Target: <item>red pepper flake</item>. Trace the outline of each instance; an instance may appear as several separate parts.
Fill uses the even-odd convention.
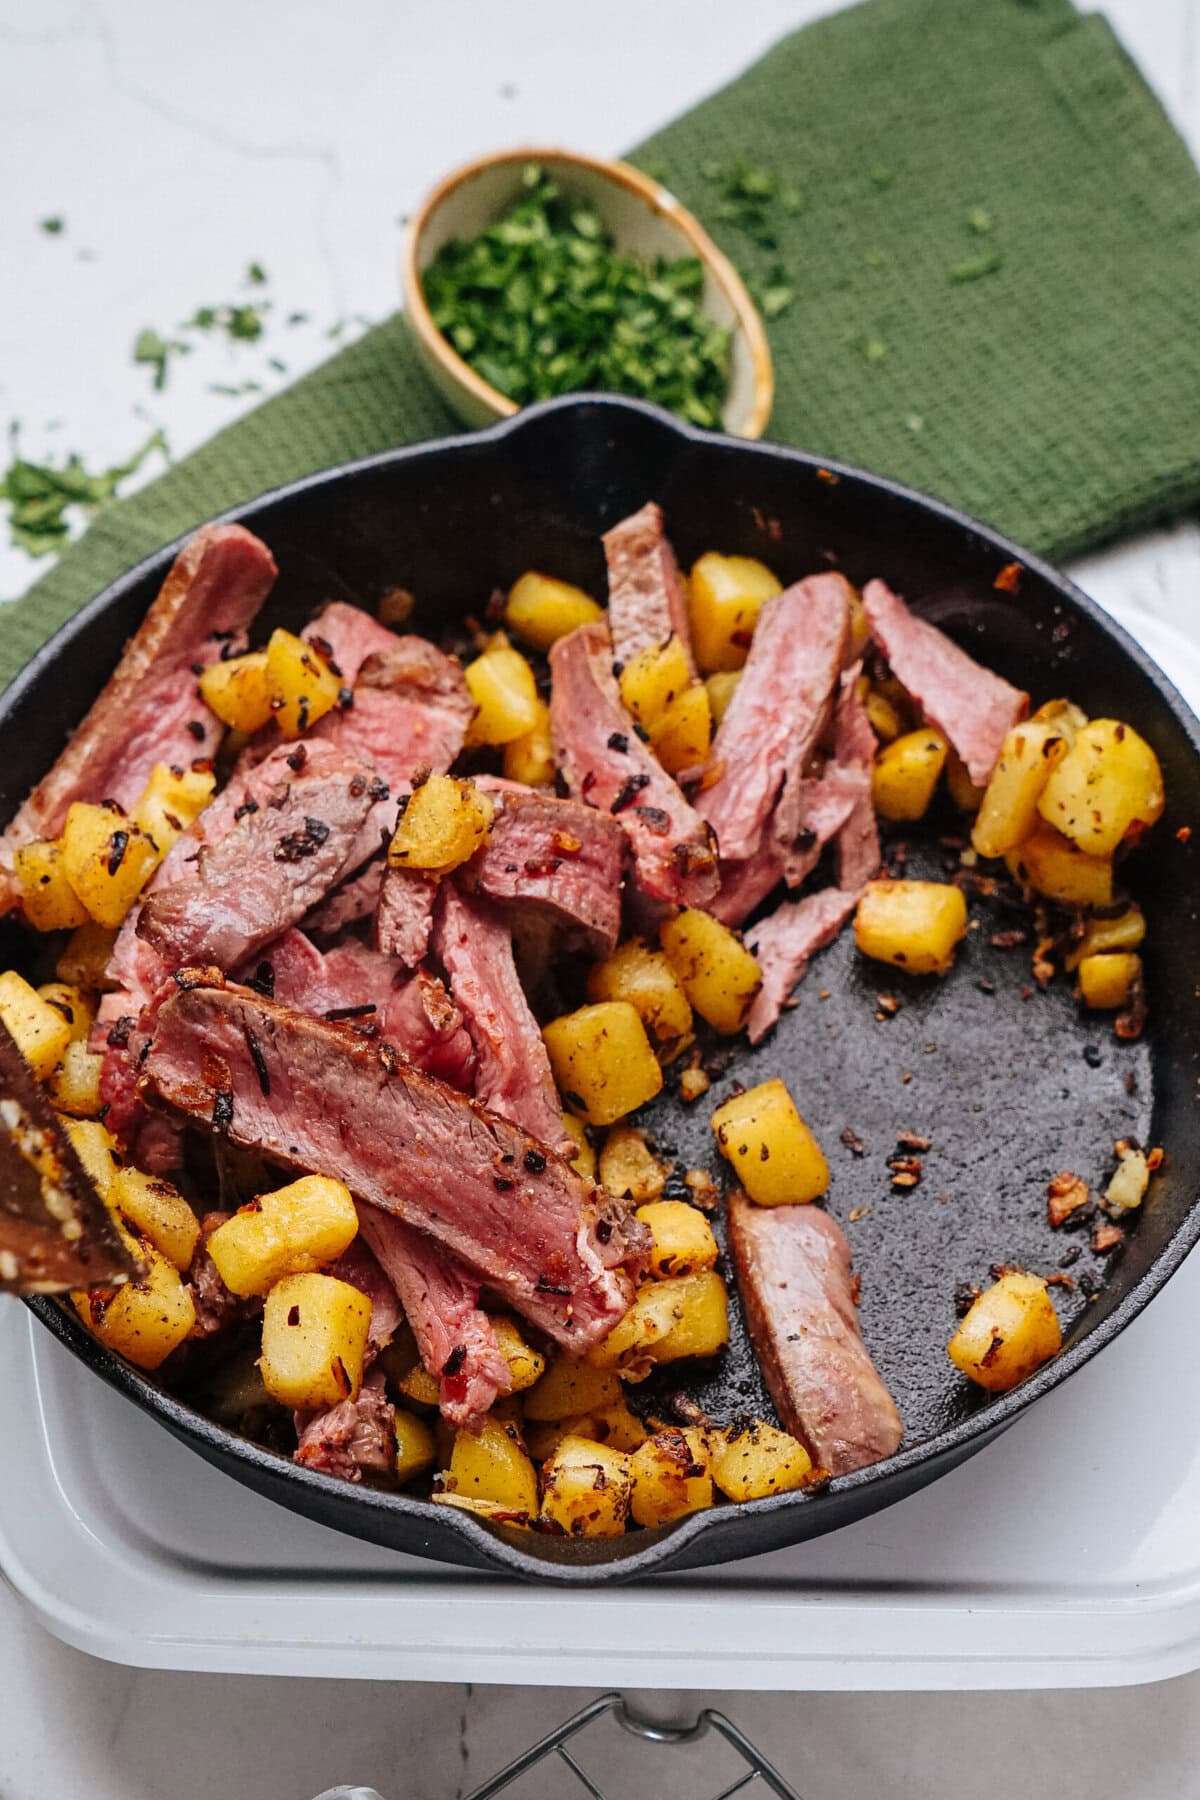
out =
[[[1192,835],[1192,828],[1186,825],[1179,828],[1175,834],[1177,840],[1180,844],[1185,845],[1189,843]]]
[[[1125,1242],[1125,1233],[1121,1226],[1105,1221],[1096,1223],[1091,1235],[1091,1247],[1094,1253],[1100,1255],[1108,1255],[1119,1249]]]
[[[1049,1223],[1053,1229],[1062,1226],[1072,1214],[1088,1204],[1091,1198],[1088,1184],[1078,1175],[1070,1171],[1064,1171],[1054,1177],[1047,1186],[1047,1214]]]
[[[994,581],[994,588],[999,591],[1015,594],[1019,592],[1023,573],[1022,565],[1015,561],[1007,564],[1000,570]]]
[[[852,1277],[850,1285],[850,1295],[853,1305],[858,1308],[861,1304],[861,1275],[855,1271]]]
[[[832,486],[838,485],[840,481],[840,477],[836,472],[820,466],[815,472],[818,479],[827,485]]]
[[[841,1132],[841,1141],[851,1152],[855,1158],[861,1158],[865,1153],[865,1146],[863,1141],[850,1125],[846,1125]]]

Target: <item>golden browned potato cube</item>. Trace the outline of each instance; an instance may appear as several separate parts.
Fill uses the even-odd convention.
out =
[[[578,1537],[615,1537],[623,1534],[628,1516],[632,1489],[630,1458],[624,1453],[582,1438],[566,1437],[543,1467],[542,1517],[562,1529],[568,1535]]]
[[[693,1020],[691,1007],[670,961],[661,951],[651,949],[641,938],[632,938],[617,947],[610,957],[593,965],[589,972],[587,990],[592,1001],[624,1000],[635,1007],[652,1041],[658,1049],[672,1049],[691,1033]]]
[[[573,1415],[561,1420],[529,1423],[526,1430],[528,1448],[535,1461],[543,1462],[554,1453],[565,1438],[575,1436],[625,1452],[632,1452],[645,1442],[648,1434],[642,1423],[632,1412],[623,1396],[610,1406],[595,1412]]]
[[[335,1261],[349,1246],[358,1232],[357,1211],[348,1189],[338,1180],[311,1174],[261,1196],[237,1212],[209,1236],[207,1250],[229,1291],[242,1297],[264,1294],[283,1277],[308,1272]]]
[[[649,1282],[639,1290],[628,1313],[587,1356],[597,1368],[619,1369],[626,1380],[644,1379],[653,1364],[716,1354],[728,1342],[728,1294],[723,1280],[713,1270]]]
[[[1133,728],[1117,721],[1100,719],[1081,727],[1069,752],[1053,772],[1038,802],[1042,818],[1092,857],[1109,857],[1130,832],[1153,825],[1161,816],[1165,802],[1161,768],[1153,750]]]
[[[660,930],[661,945],[693,1009],[720,1033],[731,1036],[741,1029],[762,981],[760,967],[736,933],[709,914],[695,909],[683,909],[675,918],[665,921]]]
[[[981,806],[986,790],[973,784],[965,764],[952,748],[946,760],[946,778],[947,788],[954,805],[961,811],[968,814],[976,814]]]
[[[396,1409],[394,1423],[397,1450],[396,1457],[396,1473],[401,1483],[409,1482],[433,1467],[437,1459],[437,1450],[434,1432],[426,1420],[404,1409]]]
[[[70,929],[83,923],[89,916],[67,879],[59,842],[38,840],[16,848],[13,861],[14,874],[23,913],[29,924],[39,931]]]
[[[536,722],[529,730],[505,744],[503,748],[503,771],[505,778],[532,786],[549,786],[554,782],[556,767],[549,725],[549,708],[539,697]]]
[[[947,739],[938,731],[926,727],[896,738],[877,754],[873,770],[873,801],[877,813],[891,821],[913,821],[922,818],[932,801],[949,748]]]
[[[889,697],[878,689],[872,686],[863,678],[864,689],[863,704],[868,720],[875,735],[883,745],[890,744],[904,733],[905,720],[901,712]]]
[[[1084,907],[1106,907],[1111,903],[1113,890],[1111,858],[1092,856],[1079,849],[1073,842],[1043,823],[1017,848],[1005,855],[1006,866],[1017,881],[1047,898],[1067,906]]]
[[[488,1417],[478,1436],[461,1430],[456,1433],[450,1465],[444,1484],[446,1490],[467,1498],[489,1501],[511,1511],[537,1515],[539,1503],[537,1474],[527,1453],[517,1426]]]
[[[1139,906],[1132,903],[1121,913],[1111,917],[1092,918],[1088,920],[1082,937],[1075,942],[1064,963],[1068,970],[1075,970],[1084,957],[1115,951],[1137,950],[1144,941],[1146,930],[1145,918]]]
[[[593,1125],[610,1125],[653,1098],[662,1088],[662,1073],[636,1009],[624,1000],[587,1005],[548,1023],[543,1033],[554,1077],[568,1107]]]
[[[688,1437],[680,1430],[665,1430],[646,1440],[632,1455],[631,1468],[633,1483],[630,1508],[633,1520],[642,1527],[653,1528],[713,1505],[713,1484],[706,1458],[697,1458]]]
[[[711,1269],[717,1260],[718,1248],[709,1222],[698,1208],[686,1202],[657,1200],[637,1207],[637,1218],[649,1227],[653,1238],[650,1262],[651,1273],[660,1278],[691,1274]]]
[[[100,1113],[103,1104],[100,1088],[100,1076],[103,1065],[103,1056],[89,1050],[85,1042],[76,1040],[69,1043],[58,1066],[49,1077],[48,1086],[52,1103],[58,1111],[82,1119],[93,1119]]]
[[[266,676],[271,712],[282,735],[288,738],[298,737],[337,705],[342,691],[342,680],[316,648],[294,634],[280,628],[273,632],[266,649]]]
[[[112,1184],[119,1165],[116,1153],[116,1141],[99,1121],[63,1118],[62,1124],[80,1162],[101,1197],[107,1200],[110,1196]]]
[[[678,637],[673,635],[660,645],[650,646],[639,652],[623,666],[619,680],[622,701],[632,717],[650,734],[674,700],[690,686],[691,676],[686,651]]]
[[[146,1240],[129,1240],[129,1248],[142,1264],[143,1275],[117,1288],[98,1288],[72,1294],[72,1300],[83,1323],[104,1346],[145,1371],[157,1369],[188,1336],[196,1321],[192,1297],[177,1269]]]
[[[271,720],[273,691],[268,675],[268,656],[266,651],[256,651],[208,665],[197,679],[201,696],[210,709],[224,724],[249,736],[263,728]]]
[[[983,797],[972,832],[972,845],[982,856],[999,857],[1023,843],[1037,827],[1039,802],[1052,774],[1068,753],[1068,742],[1057,722],[1030,720],[1012,728],[1005,737],[999,757]]]
[[[1138,1146],[1125,1139],[1116,1144],[1118,1165],[1105,1190],[1104,1198],[1105,1210],[1114,1218],[1140,1206],[1148,1189],[1150,1174],[1150,1164],[1145,1152]]]
[[[70,1028],[72,1042],[86,1041],[94,1021],[96,1008],[86,991],[63,981],[44,983],[36,990],[40,996],[60,1012]]]
[[[711,552],[701,556],[693,566],[688,586],[691,632],[697,665],[704,674],[741,668],[746,661],[758,615],[764,603],[781,591],[781,584],[773,572],[757,559]]]
[[[946,883],[903,880],[877,880],[866,885],[855,913],[855,938],[859,951],[873,959],[900,967],[912,974],[945,974],[953,964],[954,948],[967,932],[967,905],[961,889]]]
[[[517,1394],[535,1385],[542,1376],[546,1367],[545,1358],[525,1341],[516,1321],[507,1315],[494,1315],[491,1320],[492,1329],[498,1346],[509,1367],[512,1394]]]
[[[116,1171],[106,1197],[109,1203],[135,1231],[149,1240],[166,1259],[182,1272],[188,1269],[200,1238],[200,1225],[190,1205],[170,1182],[132,1167],[124,1167]]]
[[[740,678],[740,671],[719,671],[706,678],[705,682],[714,731],[720,725],[731,702]]]
[[[61,841],[63,873],[91,918],[104,927],[120,926],[160,859],[156,844],[112,801],[97,805],[77,801],[69,808]]]
[[[1064,698],[1060,698],[1043,703],[1030,715],[1035,722],[1049,721],[1054,724],[1066,739],[1069,745],[1073,744],[1078,733],[1088,722],[1087,714],[1076,704]]]
[[[595,1181],[597,1172],[597,1160],[595,1151],[587,1135],[587,1131],[582,1121],[565,1112],[562,1117],[564,1131],[573,1141],[576,1147],[567,1158],[586,1179]]]
[[[950,1361],[974,1382],[993,1393],[1009,1390],[1057,1352],[1061,1345],[1061,1328],[1044,1279],[1027,1273],[1010,1272],[980,1293],[948,1343]]]
[[[106,973],[116,936],[116,930],[102,926],[90,918],[73,931],[56,964],[56,973],[62,982],[91,991],[107,991],[115,985]]]
[[[161,857],[194,821],[209,803],[215,791],[216,779],[212,769],[173,766],[158,762],[152,771],[145,790],[131,814],[134,823],[153,840]]]
[[[712,1114],[712,1126],[720,1148],[749,1197],[760,1205],[795,1204],[811,1201],[827,1191],[830,1179],[828,1165],[818,1142],[800,1116],[786,1085],[775,1077],[726,1101]]]
[[[644,1134],[630,1127],[618,1125],[610,1128],[599,1157],[599,1180],[606,1191],[618,1197],[630,1199],[636,1204],[656,1198],[662,1192],[667,1172],[647,1144]]]
[[[468,743],[474,745],[505,745],[530,733],[539,723],[539,700],[534,673],[529,662],[498,633],[485,652],[465,667],[464,676],[477,710],[469,731]]]
[[[433,774],[407,798],[388,849],[388,862],[395,866],[441,876],[466,862],[486,841],[494,818],[494,802],[471,781],[458,780],[446,775]]]
[[[621,1401],[622,1393],[617,1376],[584,1360],[560,1356],[548,1369],[536,1386],[525,1395],[524,1416],[531,1421],[558,1421],[570,1416],[601,1411]]]
[[[418,1360],[396,1383],[398,1391],[415,1404],[431,1408],[439,1408],[441,1389],[439,1378],[430,1373]]]
[[[581,626],[603,618],[603,609],[582,589],[555,578],[531,571],[519,577],[510,591],[505,613],[505,624],[536,649],[546,651],[560,638]]]
[[[813,1467],[809,1453],[799,1441],[764,1421],[759,1420],[747,1425],[709,1433],[711,1475],[716,1487],[732,1501],[743,1502],[802,1488],[812,1475]]]
[[[0,973],[0,1021],[7,1029],[36,1076],[43,1081],[49,1077],[63,1058],[71,1041],[71,1027],[61,1011],[42,997],[15,971]]]
[[[1086,955],[1078,964],[1079,991],[1084,1003],[1092,1010],[1115,1010],[1127,1004],[1134,980],[1141,974],[1141,958],[1133,952],[1109,952]]]
[[[686,688],[661,714],[651,730],[651,746],[663,768],[673,776],[702,765],[708,757],[712,734],[712,718],[708,694],[704,684],[697,682]]]
[[[263,1319],[261,1369],[265,1387],[274,1400],[293,1410],[318,1411],[357,1397],[360,1389],[371,1314],[371,1300],[352,1285],[319,1272],[288,1275],[276,1283],[266,1297]]]

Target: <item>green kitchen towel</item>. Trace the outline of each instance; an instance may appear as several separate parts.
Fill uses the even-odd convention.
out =
[[[633,160],[660,176],[698,213],[745,273],[761,278],[781,263],[797,296],[769,326],[778,377],[771,436],[899,478],[967,509],[1035,549],[1061,558],[1195,504],[1200,495],[1200,180],[1185,148],[1102,17],[1079,15],[1067,0],[868,0],[795,32],[739,78],[633,152]],[[219,510],[323,466],[446,431],[453,423],[426,383],[400,320],[393,317],[221,434],[136,495],[109,507],[28,596],[3,611],[0,682],[8,681],[43,639],[96,590],[142,556]],[[727,218],[713,167],[742,160],[774,169],[803,196],[791,212],[777,207],[778,249],[758,248]]]

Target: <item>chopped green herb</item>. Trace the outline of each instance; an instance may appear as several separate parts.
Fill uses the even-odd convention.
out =
[[[973,207],[968,214],[968,225],[973,232],[980,235],[985,235],[991,232],[993,223],[990,215],[984,207]]]
[[[948,273],[948,279],[951,284],[963,284],[983,278],[998,271],[1002,265],[1002,258],[999,252],[990,251],[973,258],[965,260],[951,267]]]
[[[694,257],[646,264],[619,253],[602,218],[588,203],[566,197],[537,164],[523,171],[523,195],[514,207],[475,240],[446,243],[424,276],[425,295],[435,322],[461,356],[486,380],[519,403],[583,389],[601,389],[650,399],[703,426],[718,425],[728,382],[730,334],[707,317],[702,308],[704,270]]]
[[[120,483],[135,473],[153,450],[167,451],[163,433],[156,430],[131,458],[96,475],[89,474],[80,458],[73,453],[61,468],[31,462],[20,456],[15,427],[10,434],[11,462],[0,480],[0,497],[9,503],[9,532],[12,543],[34,557],[61,550],[70,535],[68,509],[78,506],[91,513],[113,497]]]
[[[309,322],[310,315],[306,312],[300,311],[293,311],[287,316],[286,323],[289,327],[295,327]]]
[[[183,329],[190,329],[209,330],[215,327],[218,315],[216,307],[206,306],[198,308],[189,320],[184,323]]]
[[[45,233],[52,236],[61,235],[65,228],[65,219],[60,215],[52,215],[39,221],[40,229]]]
[[[132,353],[134,362],[147,364],[154,369],[154,388],[161,391],[166,385],[169,357],[174,354],[186,354],[191,347],[179,340],[167,340],[151,328],[143,328],[135,340]]]
[[[781,265],[775,264],[764,279],[749,278],[747,285],[752,297],[765,319],[773,319],[788,309],[795,298],[795,287],[789,282],[786,272]]]
[[[248,265],[246,278],[248,283],[252,285],[263,285],[269,280],[267,274],[260,262],[254,261]]]
[[[288,365],[278,357],[273,356],[268,359],[268,366],[274,371],[282,375],[288,373]]]
[[[212,383],[208,384],[208,392],[227,397],[241,397],[245,395],[262,391],[261,383],[254,380],[247,380],[239,384]]]

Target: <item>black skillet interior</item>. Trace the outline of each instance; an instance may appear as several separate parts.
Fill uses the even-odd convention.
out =
[[[1196,1094],[1200,936],[1192,900],[1199,843],[1176,839],[1195,814],[1199,727],[1162,674],[1065,579],[978,525],[905,489],[786,450],[707,436],[647,407],[592,396],[551,403],[478,435],[380,456],[267,496],[236,512],[270,543],[282,571],[265,623],[300,622],[329,597],[375,607],[385,590],[403,585],[419,597],[415,625],[435,635],[532,565],[604,592],[600,532],[651,497],[661,500],[683,566],[711,547],[763,557],[785,581],[835,565],[858,584],[878,573],[987,664],[1043,700],[1066,692],[1092,713],[1127,719],[1153,744],[1165,771],[1168,812],[1129,872],[1149,919],[1146,958],[1153,1024],[1142,1044],[1118,1044],[1106,1019],[1081,1014],[1065,982],[1030,994],[1029,950],[993,948],[990,934],[1007,921],[976,902],[977,923],[949,980],[919,982],[860,961],[847,934],[814,964],[794,1008],[757,1053],[740,1044],[714,1092],[690,1111],[664,1098],[646,1120],[685,1163],[715,1165],[706,1119],[731,1082],[784,1077],[834,1167],[828,1206],[847,1231],[862,1280],[862,1329],[906,1422],[905,1446],[896,1457],[814,1494],[719,1508],[660,1531],[589,1544],[488,1528],[468,1516],[314,1475],[215,1426],[97,1347],[66,1308],[37,1300],[36,1313],[81,1359],[223,1469],[284,1505],[382,1544],[471,1566],[580,1583],[740,1558],[827,1531],[904,1496],[969,1454],[1122,1329],[1178,1265],[1200,1229],[1194,1201],[1200,1150]],[[84,712],[157,588],[171,555],[164,551],[100,596],[50,643],[0,702],[0,816],[7,817]],[[1067,1333],[1065,1351],[1018,1390],[992,1401],[966,1387],[945,1357],[957,1280],[981,1282],[998,1261],[1051,1273],[1072,1252],[1075,1287],[1054,1290]],[[1121,1259],[1101,1267],[1084,1234],[1048,1230],[1044,1186],[1062,1168],[1100,1180],[1123,1133],[1166,1146],[1170,1156]],[[728,1356],[687,1384],[717,1418],[767,1406],[738,1318]],[[919,1188],[893,1191],[886,1165],[901,1129],[933,1138]],[[940,872],[945,854],[934,837],[911,851],[909,870]],[[1020,564],[1017,591],[995,585],[1001,569]],[[863,1140],[861,1157],[839,1141],[847,1125]],[[890,1017],[877,1003],[882,991],[901,1002]]]

